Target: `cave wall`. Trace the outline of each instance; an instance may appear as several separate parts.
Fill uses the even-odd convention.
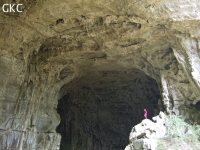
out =
[[[62,91],[62,87],[77,77],[81,77],[85,72],[94,71],[114,71],[129,70],[135,68],[143,71],[149,76],[157,81],[161,93],[161,99],[167,112],[173,112],[177,114],[187,115],[187,109],[190,108],[190,104],[194,104],[200,100],[200,79],[199,56],[200,48],[199,44],[200,36],[199,21],[200,11],[200,5],[198,0],[168,0],[132,1],[127,0],[123,1],[118,0],[108,1],[103,0],[97,1],[84,0],[82,1],[63,1],[54,0],[44,1],[18,0],[14,1],[8,0],[2,0],[0,4],[9,3],[24,3],[23,13],[4,13],[0,11],[0,103],[0,145],[1,149],[17,148],[20,149],[56,149],[60,143],[60,135],[55,131],[60,121],[60,117],[56,110],[59,99],[65,95],[68,91]]]
[[[135,69],[131,71],[123,71],[93,72],[85,75],[78,79],[74,79],[73,82],[67,84],[64,88],[67,92],[65,96],[59,100],[59,102],[57,110],[61,117],[61,122],[57,130],[62,135],[61,150],[70,149],[82,150],[84,149],[91,150],[117,150],[124,149],[128,142],[129,133],[133,126],[137,124],[143,120],[143,109],[148,109],[148,118],[151,118],[156,115],[162,110],[162,106],[158,106],[158,99],[160,99],[160,92],[157,84],[155,80],[145,75],[144,72]]]

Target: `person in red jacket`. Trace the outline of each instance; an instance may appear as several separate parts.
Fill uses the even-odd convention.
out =
[[[147,119],[147,111],[148,110],[144,109],[144,118]]]

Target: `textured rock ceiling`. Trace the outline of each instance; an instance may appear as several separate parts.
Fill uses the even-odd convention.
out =
[[[107,1],[105,0],[50,0],[46,1],[38,0],[33,1],[31,0],[0,0],[1,7],[4,3],[23,3],[23,13],[4,13],[0,10],[0,104],[0,144],[1,149],[17,148],[22,149],[56,149],[60,142],[60,135],[56,132],[56,128],[60,122],[60,117],[56,110],[59,99],[69,93],[70,83],[79,79],[85,80],[82,84],[84,85],[102,82],[97,78],[94,80],[88,78],[97,75],[102,72],[130,72],[137,69],[143,72],[143,76],[147,75],[157,82],[161,97],[162,104],[168,113],[172,112],[184,115],[188,118],[187,111],[191,106],[200,100],[200,60],[199,56],[200,50],[200,5],[199,0],[114,0]],[[123,82],[119,82],[119,86],[125,84],[130,80],[126,78]],[[106,82],[106,76],[101,78]],[[134,79],[135,74],[132,74]]]

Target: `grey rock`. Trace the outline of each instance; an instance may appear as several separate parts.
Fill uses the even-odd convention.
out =
[[[166,115],[162,112],[160,112],[158,116],[154,117],[153,118],[154,122],[148,119],[145,119],[140,123],[133,127],[129,136],[129,141],[130,141],[129,145],[126,146],[125,150],[156,150],[157,145],[157,141],[156,139],[164,137],[166,133],[166,128],[165,124],[167,120]]]
[[[136,92],[132,96],[127,89],[126,95],[131,95],[128,99],[126,106],[133,106],[132,102],[138,104],[138,108],[133,111],[141,112],[143,101],[139,101],[144,97],[150,100],[148,105],[152,116],[160,110],[179,115],[184,115],[188,117],[187,111],[200,100],[200,59],[199,55],[200,51],[200,22],[200,5],[199,0],[174,0],[168,1],[164,0],[132,1],[121,1],[117,0],[109,1],[102,0],[94,1],[85,0],[81,1],[68,0],[68,1],[51,0],[45,1],[27,1],[21,1],[23,4],[23,13],[4,13],[1,9],[0,14],[0,136],[0,149],[6,149],[15,148],[20,150],[25,149],[55,150],[60,143],[61,136],[57,133],[56,128],[61,123],[61,118],[57,111],[58,100],[67,94],[70,90],[69,85],[74,86],[81,79],[81,83],[84,87],[91,80],[91,87],[95,89],[96,82],[99,85],[100,80],[110,82],[113,77],[112,84],[120,79],[116,77],[127,78],[122,72],[126,71],[135,72],[129,75],[147,82],[145,74],[154,81],[147,84],[141,82],[141,86],[135,87],[142,96],[138,98]],[[115,72],[112,77],[91,78],[87,78],[87,75],[92,74],[88,77],[99,77],[99,72]],[[131,77],[120,83],[114,87],[126,87],[125,85],[132,82]],[[134,70],[141,71],[143,76],[138,77]],[[9,1],[1,0],[0,6]],[[158,108],[156,100],[160,99]],[[158,88],[154,85],[155,81],[157,82]],[[143,93],[149,93],[149,98]],[[150,89],[144,88],[146,84]],[[106,89],[104,86],[99,89]],[[138,80],[136,85],[140,85]],[[153,87],[149,84],[153,82]],[[111,91],[108,95],[112,95]],[[134,120],[138,120],[137,116]]]

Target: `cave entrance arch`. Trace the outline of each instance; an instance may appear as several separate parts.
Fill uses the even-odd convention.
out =
[[[133,126],[139,123],[143,118],[143,109],[148,109],[148,119],[159,113],[158,100],[160,97],[160,92],[156,81],[139,70],[135,69],[130,71],[99,71],[89,72],[65,85],[61,88],[61,92],[65,92],[65,94],[59,101],[57,110],[61,117],[61,122],[57,129],[57,131],[62,135],[60,150],[123,150],[128,143],[129,134]]]

